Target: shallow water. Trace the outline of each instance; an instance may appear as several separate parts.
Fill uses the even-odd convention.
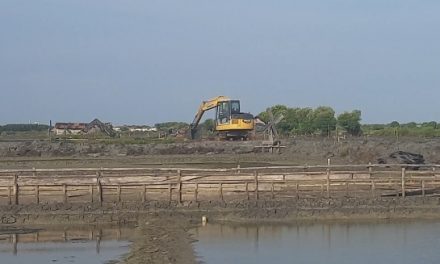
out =
[[[94,264],[109,263],[110,261],[119,259],[126,253],[128,253],[130,243],[128,238],[132,230],[129,228],[108,228],[104,229],[100,228],[76,228],[70,227],[69,229],[49,228],[45,228],[38,231],[26,231],[23,235],[22,231],[17,233],[13,231],[3,232],[0,236],[0,263],[17,264],[29,263],[36,264],[50,263],[59,264],[70,264],[74,263],[83,264]]]
[[[259,264],[292,263],[333,263],[337,264],[352,263],[362,264],[379,263],[398,263],[402,264],[427,263],[439,263],[440,257],[440,222],[433,222],[419,221],[417,222],[381,222],[357,223],[325,223],[289,225],[224,225],[210,224],[193,230],[196,239],[195,248],[200,260],[208,264],[227,263]]]

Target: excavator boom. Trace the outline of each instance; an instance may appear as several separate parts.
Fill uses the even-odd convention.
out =
[[[205,112],[211,109],[216,108],[219,103],[224,101],[228,101],[231,100],[227,97],[223,96],[218,96],[216,97],[211,99],[207,101],[203,101],[198,110],[193,121],[190,125],[191,134],[191,138],[194,139],[197,128],[202,117]]]

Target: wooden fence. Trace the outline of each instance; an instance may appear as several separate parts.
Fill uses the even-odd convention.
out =
[[[410,195],[438,195],[440,186],[440,165],[387,165],[370,164],[364,165],[289,166],[240,168],[226,169],[150,168],[104,168],[0,170],[0,204],[18,204],[64,202],[64,203],[105,202],[142,202],[154,200],[176,201],[180,203],[186,201],[248,199],[267,199],[345,197],[375,197],[398,196],[404,198]]]

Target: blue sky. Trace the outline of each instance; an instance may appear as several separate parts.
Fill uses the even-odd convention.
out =
[[[348,110],[361,109],[364,123],[378,123],[440,120],[440,111],[437,103],[440,97],[440,2],[425,0],[356,0],[310,0],[248,1],[224,0],[220,1],[114,0],[43,0],[35,1],[13,0],[0,0],[0,124],[36,121],[89,121],[96,117],[117,124],[152,124],[164,121],[191,121],[200,102],[217,95],[224,95],[242,100],[242,110],[256,114],[274,104],[302,107],[332,106],[338,113]]]

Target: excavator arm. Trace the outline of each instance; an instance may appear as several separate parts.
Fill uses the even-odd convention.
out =
[[[219,96],[214,98],[207,101],[203,101],[198,110],[193,121],[190,125],[191,134],[191,138],[194,139],[196,134],[197,128],[202,117],[205,112],[216,107],[221,102],[227,101],[231,100],[227,97],[223,96]]]

